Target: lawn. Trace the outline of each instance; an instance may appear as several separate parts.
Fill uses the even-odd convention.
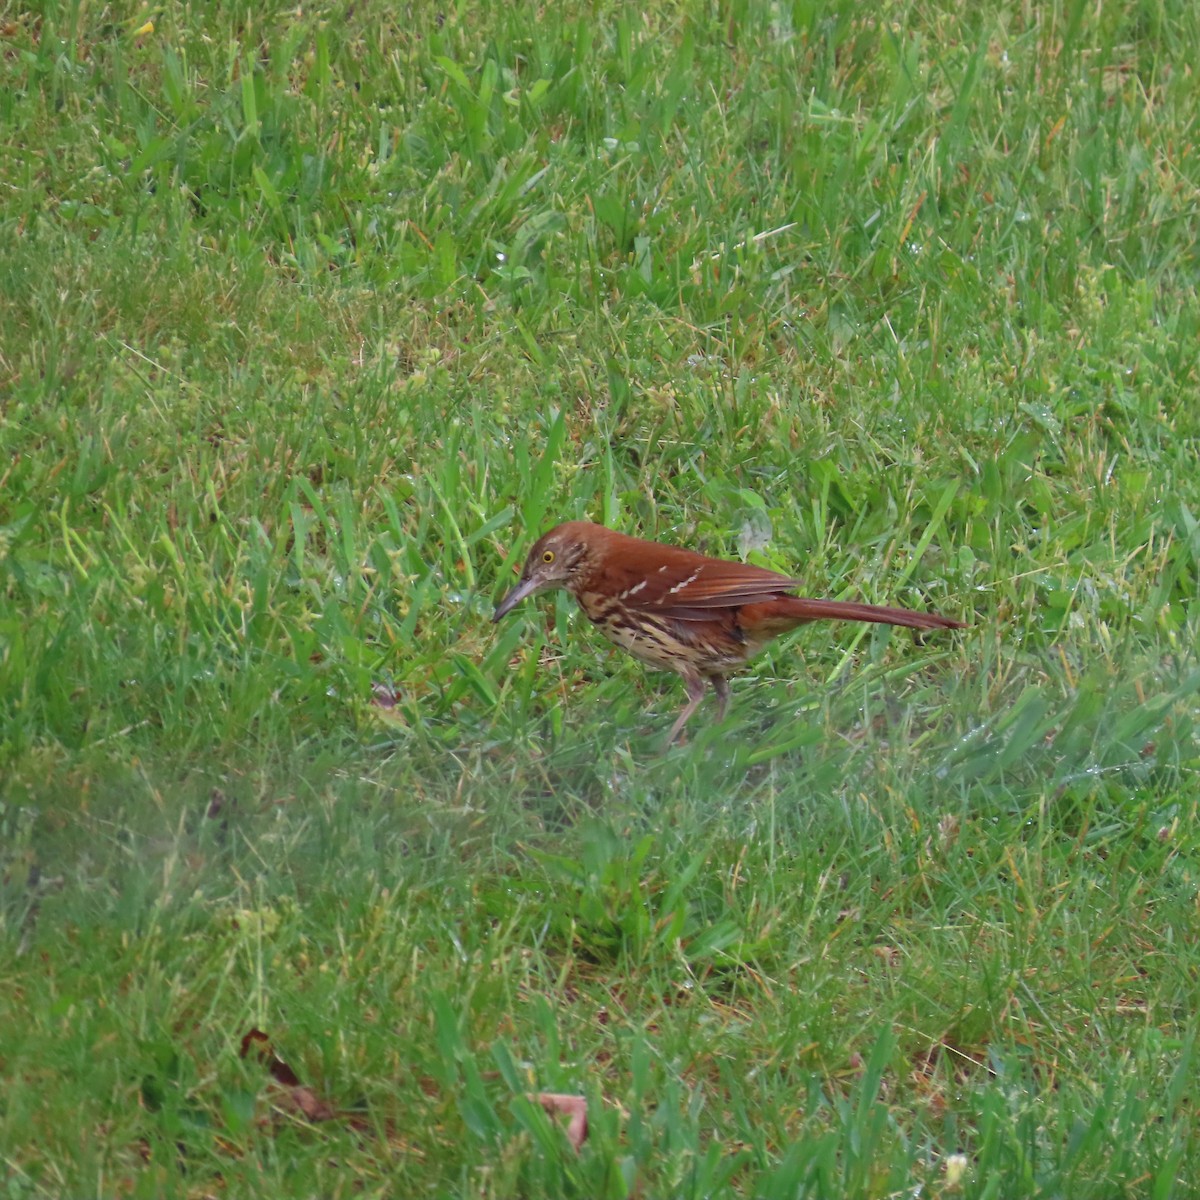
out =
[[[1200,8],[1189,0],[887,1],[680,0],[641,8],[615,1],[142,5],[38,1],[0,7],[0,1174],[4,1197],[343,1197],[1150,1198],[1196,1195],[1200,861],[1200,296]],[[663,745],[684,689],[609,648],[560,591],[489,622],[537,534],[576,517],[787,572],[810,594],[940,610],[971,628],[919,637],[890,628],[817,623],[781,640],[737,677],[725,721],[707,700],[680,746]]]

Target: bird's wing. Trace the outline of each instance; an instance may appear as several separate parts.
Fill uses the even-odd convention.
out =
[[[776,598],[798,587],[798,581],[766,569],[670,548],[673,553],[661,553],[650,563],[629,564],[625,569],[609,567],[609,586],[626,606],[681,620],[704,620],[713,617],[713,611]]]

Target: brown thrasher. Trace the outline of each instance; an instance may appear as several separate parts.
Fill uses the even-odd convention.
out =
[[[923,629],[967,627],[962,622],[936,614],[843,601],[809,599],[790,595],[800,582],[767,569],[706,556],[696,552],[629,536],[587,521],[573,521],[559,525],[542,536],[529,551],[519,582],[496,607],[492,622],[499,621],[525,598],[548,589],[566,588],[608,640],[650,666],[676,672],[683,678],[688,698],[671,731],[668,742],[674,742],[703,699],[707,683],[713,686],[721,718],[730,699],[727,675],[743,665],[773,637],[820,618],[857,620]]]

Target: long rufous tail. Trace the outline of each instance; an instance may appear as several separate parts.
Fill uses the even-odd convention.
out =
[[[963,622],[934,613],[853,602],[797,597],[780,597],[773,600],[744,606],[742,610],[743,621],[755,622],[760,621],[785,628],[820,619],[850,620],[863,622],[887,624],[918,629],[955,628],[967,628]]]

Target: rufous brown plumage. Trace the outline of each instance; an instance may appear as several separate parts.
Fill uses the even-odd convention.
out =
[[[561,524],[543,535],[530,550],[519,581],[496,608],[492,621],[499,621],[526,598],[543,591],[564,587],[608,640],[650,666],[680,674],[689,697],[670,732],[669,743],[677,738],[711,685],[717,697],[719,718],[725,714],[729,697],[728,675],[742,666],[771,639],[798,626],[821,618],[890,624],[918,629],[965,628],[964,623],[938,614],[851,602],[804,598],[791,594],[801,582],[776,572],[626,535],[583,520]]]

